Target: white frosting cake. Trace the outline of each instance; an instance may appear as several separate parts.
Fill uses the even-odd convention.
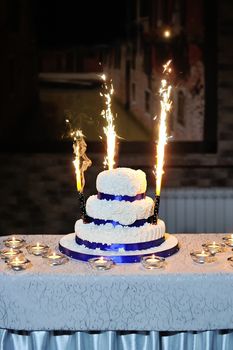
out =
[[[78,220],[75,225],[75,232],[79,240],[106,245],[116,244],[145,243],[161,239],[165,234],[165,223],[159,219],[157,224],[152,224],[150,219],[154,212],[154,201],[149,197],[144,196],[147,187],[146,176],[142,170],[135,170],[127,168],[117,168],[112,170],[107,170],[100,173],[97,178],[97,185],[98,195],[94,195],[89,197],[86,204],[86,210],[88,218],[88,223],[84,223],[82,220]]]

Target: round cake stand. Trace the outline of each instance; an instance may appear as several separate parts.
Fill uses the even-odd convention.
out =
[[[71,233],[61,238],[59,245],[59,248],[62,253],[73,259],[83,261],[88,261],[89,259],[102,256],[107,258],[111,258],[115,263],[136,263],[140,262],[142,256],[154,254],[158,256],[166,258],[174,254],[179,251],[178,241],[176,237],[169,234],[165,234],[165,242],[158,247],[151,248],[146,250],[122,252],[116,252],[102,251],[98,249],[93,250],[77,244],[75,240],[75,233]]]

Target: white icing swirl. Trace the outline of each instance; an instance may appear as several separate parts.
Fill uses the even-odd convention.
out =
[[[123,195],[134,196],[141,193],[145,193],[147,185],[145,173],[141,170],[136,170],[128,168],[117,168],[112,170],[106,170],[98,174],[97,178],[96,185],[98,191],[103,193],[115,195]]]
[[[107,220],[113,220],[118,222],[124,225],[128,225],[133,224],[136,220],[145,219],[153,215],[154,205],[152,198],[148,197],[144,199],[139,200],[135,200],[134,202],[111,200],[99,200],[96,195],[93,195],[88,198],[86,205],[86,210],[88,215],[93,218]]]
[[[93,223],[88,224],[84,224],[82,220],[78,220],[75,225],[75,232],[77,236],[84,240],[87,240],[91,242],[96,242],[105,244],[130,243],[136,243],[145,242],[153,240],[158,239],[164,236],[165,232],[165,225],[162,220],[158,220],[157,225],[153,225],[148,223],[141,227],[124,227],[118,226],[114,227],[110,224],[102,225],[96,225]]]

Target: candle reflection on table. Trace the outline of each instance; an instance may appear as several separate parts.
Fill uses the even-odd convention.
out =
[[[34,255],[36,256],[40,256],[44,254],[48,251],[49,247],[49,246],[46,245],[39,242],[35,243],[37,244],[32,244],[27,246],[27,249],[29,253]]]
[[[203,250],[201,251],[192,251],[190,254],[194,262],[201,264],[203,264],[207,262],[212,262],[216,260],[216,258],[208,251]]]
[[[141,258],[141,262],[143,266],[147,269],[156,269],[164,267],[165,261],[166,260],[162,257],[157,256],[154,254],[146,256],[145,256]]]
[[[0,254],[1,258],[5,260],[6,261],[20,254],[21,252],[20,250],[11,248],[5,248],[0,251]]]
[[[224,243],[230,247],[233,247],[233,234],[225,236],[221,239],[223,239]]]
[[[224,245],[220,244],[221,243],[216,243],[214,240],[213,242],[205,243],[202,245],[205,251],[209,251],[212,255],[216,255],[214,254],[219,253],[223,251]]]
[[[14,237],[14,236],[11,237],[5,240],[4,241],[5,246],[11,248],[20,248],[24,245],[25,241],[24,239]]]
[[[16,271],[19,271],[25,269],[29,266],[29,262],[31,262],[22,254],[20,255],[18,255],[8,260],[7,265],[11,268]]]
[[[111,259],[106,257],[101,256],[99,257],[93,258],[88,260],[88,261],[92,268],[99,270],[107,270],[111,268],[114,264],[114,263]]]
[[[55,251],[48,251],[44,256],[43,254],[43,258],[46,258],[49,265],[52,266],[61,265],[67,263],[69,260],[66,256],[62,254]]]

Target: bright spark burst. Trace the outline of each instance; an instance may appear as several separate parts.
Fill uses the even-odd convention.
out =
[[[103,127],[104,133],[106,135],[107,143],[107,154],[104,160],[104,166],[108,166],[109,171],[110,170],[114,168],[115,162],[114,158],[115,158],[116,137],[117,137],[115,130],[114,119],[111,108],[111,99],[114,91],[112,82],[110,82],[110,88],[108,85],[106,81],[106,76],[103,74],[101,77],[104,82],[104,86],[105,92],[99,94],[105,98],[105,104],[106,108],[103,110],[101,114],[106,121],[107,122],[107,126]]]
[[[155,169],[156,177],[156,195],[160,197],[162,179],[164,162],[165,148],[166,143],[168,138],[167,133],[167,128],[166,123],[167,115],[171,108],[171,102],[170,98],[171,90],[171,86],[165,78],[161,80],[161,86],[159,92],[161,98],[160,101],[160,108],[161,106],[159,125],[159,133],[157,147],[156,146],[157,152],[157,156]],[[163,74],[167,74],[171,73],[171,69],[170,64],[172,63],[170,59],[163,67]]]
[[[92,164],[91,160],[87,157],[86,152],[87,147],[82,130],[79,129],[75,130],[71,129],[70,134],[70,136],[73,140],[73,149],[75,157],[73,161],[74,167],[75,167],[77,192],[83,192],[85,181],[84,173],[87,169]],[[66,119],[66,123],[70,126],[70,122],[69,119]]]

